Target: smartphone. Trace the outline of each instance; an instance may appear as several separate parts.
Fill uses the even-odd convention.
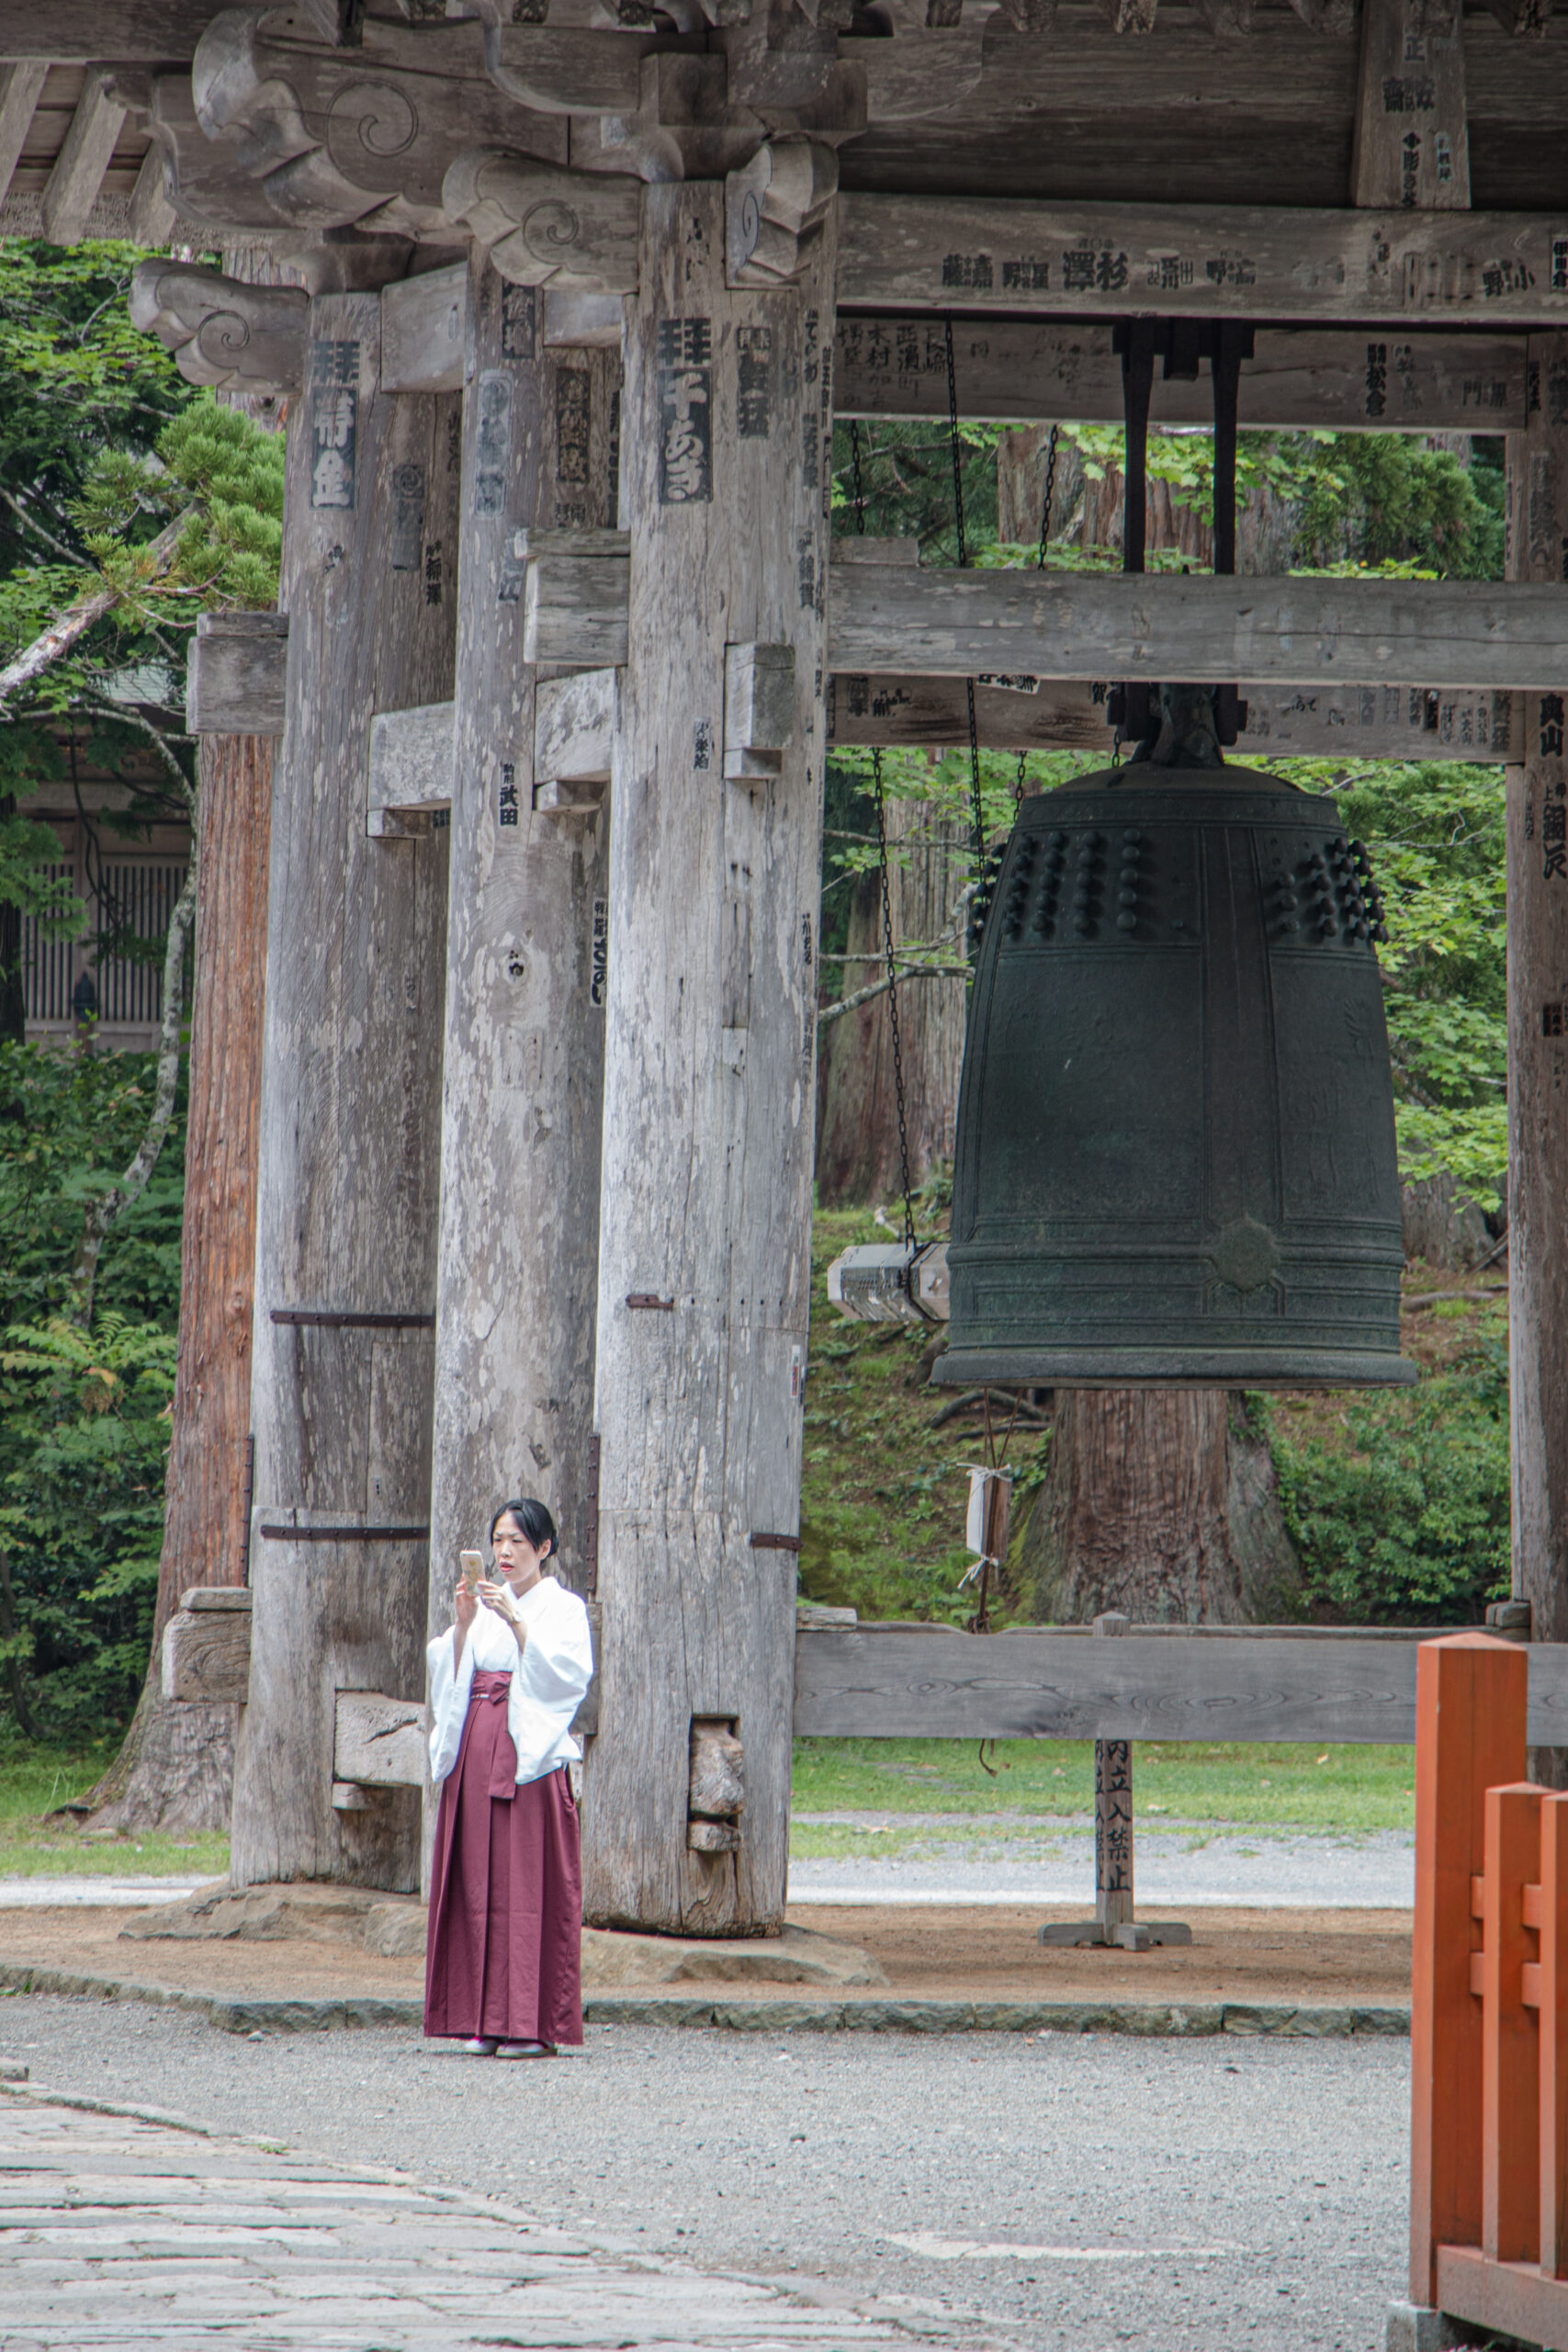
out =
[[[478,1550],[460,1550],[459,1555],[464,1585],[470,1593],[475,1591],[484,1573],[483,1556]]]

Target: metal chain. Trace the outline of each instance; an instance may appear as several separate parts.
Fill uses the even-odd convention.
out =
[[[1043,571],[1045,567],[1051,510],[1053,502],[1059,443],[1059,424],[1053,424],[1050,432],[1042,508],[1037,563],[1037,569]],[[1021,804],[1026,778],[1027,750],[1021,750],[1015,788],[1015,802]]]
[[[916,1247],[916,1227],[909,1168],[905,1088],[897,988],[897,969],[891,915],[889,866],[881,746],[873,747],[873,775],[883,931],[887,978],[887,993],[904,1214],[904,1244],[909,1249]],[[865,526],[865,500],[862,476],[860,422],[851,419],[851,437],[852,498],[857,535],[863,536]]]
[[[951,313],[944,317],[945,349],[957,559],[958,569],[966,567],[966,540],[961,461],[954,348]],[[975,682],[972,677],[965,681],[971,775],[975,873],[977,884],[984,870],[986,834],[978,742]]]

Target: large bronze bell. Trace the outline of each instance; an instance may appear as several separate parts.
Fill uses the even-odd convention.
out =
[[[1093,775],[1023,802],[984,911],[961,1087],[949,1261],[952,1338],[933,1376],[947,1384],[1299,1387],[1410,1382],[1416,1368],[1399,1358],[1400,1202],[1389,1053],[1375,946],[1382,912],[1366,854],[1344,832],[1335,805],[1269,775],[1219,764],[1216,752],[1201,765],[1138,763]]]

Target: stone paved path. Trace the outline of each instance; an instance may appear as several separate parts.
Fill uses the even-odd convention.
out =
[[[387,2171],[332,2165],[154,2120],[70,2109],[26,2092],[0,2095],[0,2352],[89,2352],[166,2346],[173,2352],[458,2352],[469,2346],[545,2352],[909,2352],[913,2337],[842,2308],[825,2309],[762,2286],[651,2257],[626,2258],[466,2194],[424,2188]]]

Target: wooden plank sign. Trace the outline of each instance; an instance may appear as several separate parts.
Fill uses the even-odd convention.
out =
[[[853,192],[840,198],[839,300],[847,307],[1009,311],[1059,315],[1251,316],[1284,322],[1337,320],[1369,324],[1429,319],[1496,327],[1538,326],[1568,316],[1568,203],[1559,214],[1104,204]]]
[[[1258,330],[1254,355],[1242,362],[1239,402],[1242,425],[1299,429],[1504,432],[1523,429],[1526,416],[1527,342],[1524,334],[1269,327]],[[953,321],[954,371],[960,417],[1120,423],[1122,413],[1122,374],[1110,324],[960,318]],[[841,313],[837,325],[835,401],[840,415],[892,418],[947,417],[946,340],[942,322],[930,317]],[[1150,419],[1156,426],[1213,426],[1213,386],[1206,368],[1191,380],[1155,375]]]

